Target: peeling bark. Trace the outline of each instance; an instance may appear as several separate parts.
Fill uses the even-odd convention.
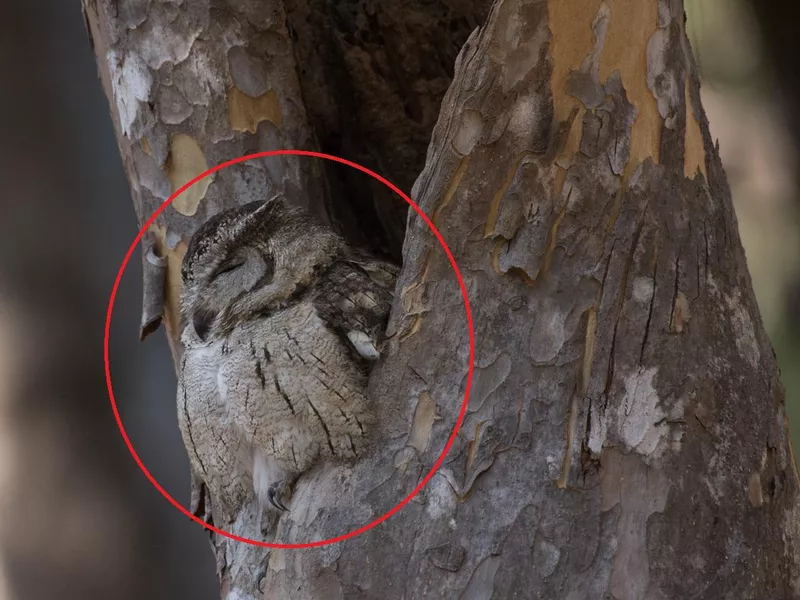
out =
[[[795,598],[800,596],[798,488],[775,361],[755,303],[727,184],[699,98],[699,83],[685,31],[681,0],[499,0],[460,51],[412,196],[443,232],[465,277],[475,316],[477,351],[475,377],[467,417],[447,460],[422,493],[387,523],[346,542],[316,550],[271,552],[214,538],[220,575],[227,598],[618,598]],[[190,173],[245,151],[281,147],[321,148],[360,158],[403,182],[412,178],[437,98],[449,77],[445,60],[465,30],[461,23],[441,39],[434,28],[410,29],[426,13],[480,15],[436,2],[396,6],[291,0],[286,3],[289,26],[279,3],[196,5],[165,21],[168,4],[142,2],[113,13],[109,3],[90,3],[89,17],[141,219]],[[467,372],[467,332],[455,277],[423,221],[409,218],[387,356],[371,377],[371,397],[381,418],[381,444],[355,466],[327,465],[298,482],[292,512],[281,517],[274,538],[297,543],[340,535],[385,513],[413,488],[435,462],[456,419]],[[165,322],[174,338],[175,270],[187,237],[209,214],[275,187],[327,213],[357,240],[371,219],[380,223],[377,246],[389,251],[400,235],[394,199],[327,169],[288,161],[279,169],[261,166],[220,174],[202,193],[167,213],[155,229],[156,247],[167,262]],[[450,41],[432,75],[413,67],[413,45],[393,46],[414,30],[421,48]],[[253,514],[242,514],[231,527],[245,532]],[[380,113],[400,104],[405,109],[387,121]]]

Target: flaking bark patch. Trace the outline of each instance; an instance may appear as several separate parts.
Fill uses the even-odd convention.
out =
[[[694,178],[699,171],[707,180],[706,157],[704,143],[699,121],[695,115],[691,99],[691,87],[688,73],[685,84],[686,125],[684,165],[684,175],[688,178]]]
[[[188,247],[188,242],[179,236],[169,236],[166,228],[154,224],[151,228],[153,235],[154,244],[153,248],[157,256],[162,257],[166,260],[165,271],[149,272],[152,276],[164,278],[162,285],[164,306],[163,311],[164,323],[167,329],[168,339],[175,364],[179,365],[179,358],[182,353],[182,348],[178,342],[180,331],[180,296],[181,288],[180,269],[182,261]]]
[[[228,114],[232,130],[236,131],[256,133],[259,124],[263,121],[269,121],[279,129],[282,124],[282,116],[276,93],[272,89],[257,97],[251,97],[234,86],[228,91]]]
[[[434,421],[436,417],[436,404],[431,398],[429,393],[425,392],[420,395],[416,408],[407,445],[414,447],[419,453],[423,453],[428,449],[430,442],[430,437]]]
[[[177,134],[171,139],[170,148],[170,153],[165,167],[174,193],[187,183],[208,170],[208,164],[196,140],[186,134]],[[171,206],[183,215],[192,216],[197,212],[200,201],[204,198],[214,178],[213,174],[202,179],[184,191],[172,201]]]

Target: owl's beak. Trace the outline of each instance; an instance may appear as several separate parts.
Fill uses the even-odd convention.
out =
[[[201,341],[205,341],[214,319],[215,315],[209,311],[199,310],[192,315],[192,324],[197,335]]]

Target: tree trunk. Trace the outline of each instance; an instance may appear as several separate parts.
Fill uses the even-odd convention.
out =
[[[231,598],[691,598],[800,598],[798,488],[775,361],[756,306],[725,177],[708,130],[680,0],[498,0],[459,54],[412,196],[442,231],[466,279],[476,324],[476,368],[467,418],[446,461],[421,494],[384,524],[346,542],[316,550],[266,550],[214,537],[223,594]],[[176,187],[209,165],[257,148],[337,149],[406,183],[418,165],[427,124],[449,77],[446,50],[432,63],[431,48],[457,46],[464,29],[442,23],[475,23],[483,13],[474,7],[444,8],[444,2],[410,4],[292,2],[189,4],[129,3],[126,10],[89,1],[88,16],[141,221]],[[389,329],[392,345],[370,380],[371,398],[381,419],[381,444],[352,468],[328,464],[303,477],[273,537],[282,543],[311,541],[343,534],[383,514],[407,494],[435,463],[456,420],[468,370],[467,331],[458,285],[444,255],[421,219],[411,216],[404,236],[403,266]],[[401,229],[396,201],[352,174],[337,174],[308,158],[232,168],[176,202],[155,227],[152,248],[167,261],[152,260],[145,324],[157,324],[166,276],[165,319],[176,353],[177,268],[188,237],[209,214],[279,188],[331,218],[354,241],[379,222],[376,247],[392,254]],[[215,524],[240,535],[262,538],[241,520]],[[422,28],[412,27],[429,14],[459,15]],[[390,21],[395,35],[380,33]]]

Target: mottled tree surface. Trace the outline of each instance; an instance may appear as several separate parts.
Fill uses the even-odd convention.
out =
[[[798,490],[775,359],[759,318],[725,178],[700,101],[681,0],[499,0],[466,42],[451,74],[448,66],[468,30],[483,20],[485,7],[442,2],[237,2],[220,3],[98,2],[87,1],[89,21],[141,220],[182,183],[208,166],[249,151],[283,148],[324,149],[375,166],[404,186],[421,166],[422,147],[437,114],[424,166],[411,194],[445,235],[465,277],[476,319],[476,374],[467,418],[448,459],[424,491],[388,522],[352,540],[322,549],[272,552],[214,537],[223,592],[231,598],[655,598],[800,598]],[[300,543],[341,534],[383,514],[414,487],[438,457],[457,415],[467,372],[467,333],[459,290],[445,257],[421,219],[412,216],[405,233],[403,267],[390,323],[391,347],[371,378],[371,398],[381,419],[380,443],[356,465],[317,468],[299,482],[290,513],[281,517],[274,539]],[[231,168],[176,200],[153,230],[144,324],[150,330],[163,311],[174,344],[178,265],[188,237],[209,214],[277,189],[334,220],[350,238],[396,254],[405,210],[369,181],[307,159],[286,159]]]

